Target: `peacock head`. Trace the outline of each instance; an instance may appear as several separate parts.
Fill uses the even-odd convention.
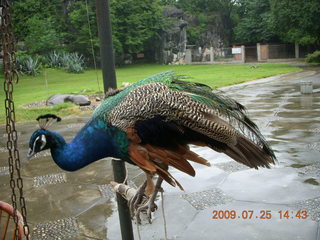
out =
[[[40,129],[36,130],[32,135],[29,142],[29,149],[27,157],[30,159],[33,156],[37,153],[47,149],[50,148],[50,141],[49,130],[46,129],[54,122],[58,122],[61,121],[61,118],[55,115],[51,114],[45,114],[47,115],[42,115],[37,118],[37,120],[39,123]]]

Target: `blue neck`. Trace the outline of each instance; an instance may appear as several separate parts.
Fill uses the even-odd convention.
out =
[[[112,157],[121,158],[121,154],[117,146],[117,136],[114,135],[120,134],[113,127],[107,126],[106,122],[100,121],[95,122],[91,122],[84,126],[81,130],[70,143],[66,143],[62,136],[57,133],[50,131],[50,134],[54,135],[52,144],[51,149],[51,154],[56,164],[64,170],[70,171],[74,171],[84,167],[93,162],[106,157]]]

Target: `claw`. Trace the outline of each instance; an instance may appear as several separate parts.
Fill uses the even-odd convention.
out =
[[[147,183],[147,181],[145,181],[137,190],[136,194],[128,201],[128,204],[129,208],[132,218],[135,214],[135,210],[138,209],[139,205],[141,205],[144,199],[148,198],[147,197],[145,194],[145,190]]]
[[[146,212],[147,218],[149,223],[151,224],[151,218],[152,220],[151,213],[157,210],[158,208],[156,204],[154,203],[154,199],[150,198],[146,203],[138,208],[135,213],[135,217],[137,221],[138,224],[141,224],[141,220],[140,215],[141,212]]]
[[[154,191],[150,197],[145,204],[139,204],[141,205],[137,208],[134,209],[136,210],[134,215],[138,224],[141,224],[141,220],[140,216],[141,212],[146,212],[147,218],[149,223],[151,224],[151,213],[155,211],[158,208],[156,204],[155,203],[156,198],[159,191],[162,191],[161,184],[163,180],[161,177],[159,177],[156,184]]]

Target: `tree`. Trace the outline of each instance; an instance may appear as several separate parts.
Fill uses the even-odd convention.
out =
[[[269,0],[237,0],[238,7],[238,11],[240,18],[238,25],[234,28],[235,40],[237,42],[246,43],[267,42],[271,40],[276,38],[271,26],[270,25],[270,9]]]
[[[93,45],[95,55],[99,53],[99,44],[95,12],[95,6],[94,1],[88,1],[88,6],[85,1],[78,1],[71,4],[66,13],[65,20],[64,20],[66,27],[64,34],[64,43],[68,52],[78,52],[85,56],[88,59],[92,59],[92,47]]]
[[[51,18],[43,19],[37,15],[35,15],[28,19],[26,23],[28,30],[27,36],[25,38],[25,45],[27,48],[29,53],[34,54],[44,54],[56,49],[59,44],[59,39],[53,26],[54,24]]]
[[[280,36],[283,41],[292,42],[292,43],[296,42],[303,45],[308,44],[320,44],[320,4],[319,0],[303,0],[305,1],[297,0],[270,0],[271,12],[271,18],[273,27],[275,32]]]
[[[15,0],[11,9],[13,10],[12,16],[13,18],[13,24],[15,36],[17,40],[23,41],[29,34],[30,28],[27,21],[31,24],[33,22],[28,20],[35,17],[44,21],[44,20],[50,18],[49,22],[50,21],[55,24],[52,26],[58,35],[62,30],[58,28],[61,26],[61,18],[60,7],[62,0]]]
[[[98,54],[98,37],[95,10],[95,1],[77,0],[15,0],[13,3],[13,14],[15,35],[18,41],[25,42],[28,54],[40,53],[44,54],[53,49],[53,45],[58,49],[65,50],[69,52],[78,52],[84,55],[87,59],[92,57],[91,41],[92,41],[95,53]],[[113,30],[113,39],[116,52],[119,56],[128,53],[135,53],[144,52],[153,49],[158,40],[157,35],[162,23],[162,15],[161,0],[130,0],[126,1],[114,0],[110,0]],[[91,36],[89,33],[89,23],[91,28]],[[89,16],[88,24],[87,12]],[[47,47],[45,43],[47,40]],[[36,40],[40,43],[35,42]]]
[[[112,25],[113,37],[116,52],[121,53],[138,53],[144,51],[149,40],[153,38],[161,27],[161,23],[162,15],[161,11],[160,2],[157,0],[152,1],[148,0],[129,0],[125,1],[119,0],[112,0],[111,5]]]

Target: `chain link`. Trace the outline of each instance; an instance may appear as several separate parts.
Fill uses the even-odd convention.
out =
[[[10,185],[12,192],[11,201],[12,199],[12,205],[15,211],[14,218],[16,225],[18,224],[17,205],[17,198],[16,189],[18,189],[19,197],[19,202],[24,223],[23,229],[27,240],[30,240],[30,234],[29,227],[27,223],[27,218],[26,203],[23,194],[23,182],[20,171],[21,166],[17,141],[18,143],[18,135],[15,126],[15,111],[13,97],[13,82],[18,83],[18,74],[15,65],[16,61],[15,56],[15,44],[12,29],[11,18],[9,10],[9,0],[0,0],[0,18],[1,26],[0,26],[2,37],[3,59],[3,67],[5,80],[4,81],[5,101],[6,123],[6,131],[8,135],[7,146],[9,155],[8,159],[10,178]],[[20,239],[18,229],[16,226],[15,235],[17,239]]]

